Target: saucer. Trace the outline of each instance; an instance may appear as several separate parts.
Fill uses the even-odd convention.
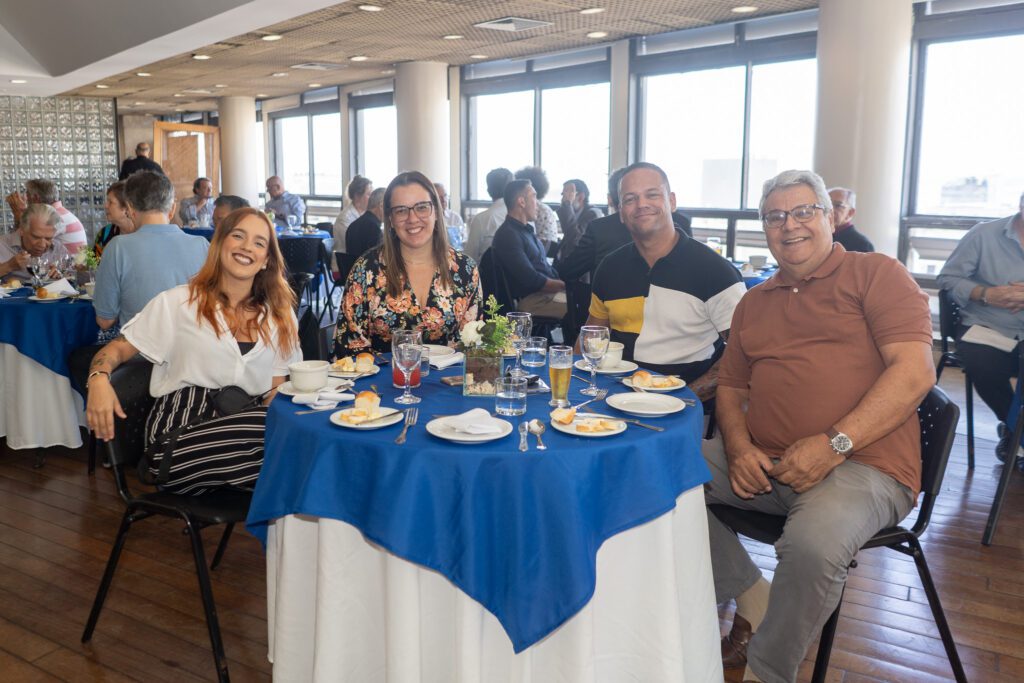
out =
[[[597,374],[619,374],[636,371],[639,367],[637,364],[631,361],[622,360],[618,365],[607,368],[597,367]],[[589,364],[582,359],[575,362],[575,367],[582,371],[589,372]]]

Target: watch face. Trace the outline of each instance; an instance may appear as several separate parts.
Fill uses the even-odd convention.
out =
[[[833,449],[840,453],[845,454],[851,450],[853,445],[851,439],[845,434],[840,433],[833,437],[831,442]]]

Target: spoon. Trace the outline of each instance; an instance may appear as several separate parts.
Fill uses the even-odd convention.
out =
[[[542,434],[546,431],[546,427],[544,423],[536,419],[534,419],[529,422],[529,431],[537,437],[537,450],[546,450],[546,447],[543,443],[542,438]]]

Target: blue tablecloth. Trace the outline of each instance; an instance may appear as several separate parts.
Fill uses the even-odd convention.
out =
[[[27,288],[15,291],[13,295],[0,299],[0,343],[13,345],[22,354],[31,358],[54,372],[64,376],[70,376],[67,360],[71,350],[95,343],[99,329],[95,320],[95,312],[90,302],[67,300],[46,303],[34,302],[27,299],[32,291]]]
[[[756,273],[753,275],[744,275],[743,278],[747,289],[750,289],[768,280],[773,276],[777,269],[775,268],[770,268]]]
[[[415,393],[422,397],[419,424],[412,429],[404,447],[392,443],[400,426],[371,431],[350,430],[329,423],[329,413],[295,415],[297,407],[282,396],[272,403],[267,418],[265,459],[246,525],[265,544],[268,523],[290,513],[337,519],[357,527],[368,539],[400,557],[439,572],[496,616],[519,653],[557,628],[590,601],[595,585],[596,552],[607,538],[671,511],[679,494],[711,479],[699,449],[703,422],[700,405],[669,416],[644,419],[668,428],[660,433],[631,426],[621,435],[599,438],[566,435],[549,428],[544,436],[548,451],[531,451],[518,452],[518,433],[493,442],[475,445],[455,444],[427,435],[424,426],[434,414],[454,414],[477,406],[493,410],[493,399],[463,399],[459,389],[440,384],[439,375],[461,373],[461,367],[431,374]],[[548,422],[547,394],[530,395],[526,419],[535,417]],[[390,387],[386,367],[378,377],[359,382],[384,387],[382,405],[391,405],[398,392]],[[574,379],[570,398],[579,403],[581,383]],[[603,377],[599,382],[615,392],[626,388]]]
[[[280,239],[297,238],[295,237],[307,238],[332,239],[332,234],[321,229],[311,233],[296,234],[294,233],[282,232],[279,227],[277,231]],[[201,236],[211,241],[215,230],[211,227],[185,227],[181,229],[187,234],[197,236]]]

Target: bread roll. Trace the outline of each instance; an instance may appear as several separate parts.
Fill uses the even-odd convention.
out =
[[[35,290],[35,294],[38,299],[45,299],[49,297],[49,293],[44,287],[40,287]]]
[[[365,390],[356,395],[354,406],[356,410],[361,410],[366,411],[368,417],[374,417],[379,414],[380,398],[374,391]]]
[[[356,364],[352,357],[341,357],[333,363],[332,368],[341,372],[356,372]]]
[[[633,385],[641,387],[647,387],[651,386],[652,377],[651,373],[645,370],[639,370],[633,374],[631,378]]]
[[[356,372],[367,372],[373,369],[375,362],[373,354],[366,352],[362,352],[355,357],[354,366]]]
[[[576,415],[576,408],[557,408],[550,413],[551,418],[556,422],[567,425],[571,423]]]

